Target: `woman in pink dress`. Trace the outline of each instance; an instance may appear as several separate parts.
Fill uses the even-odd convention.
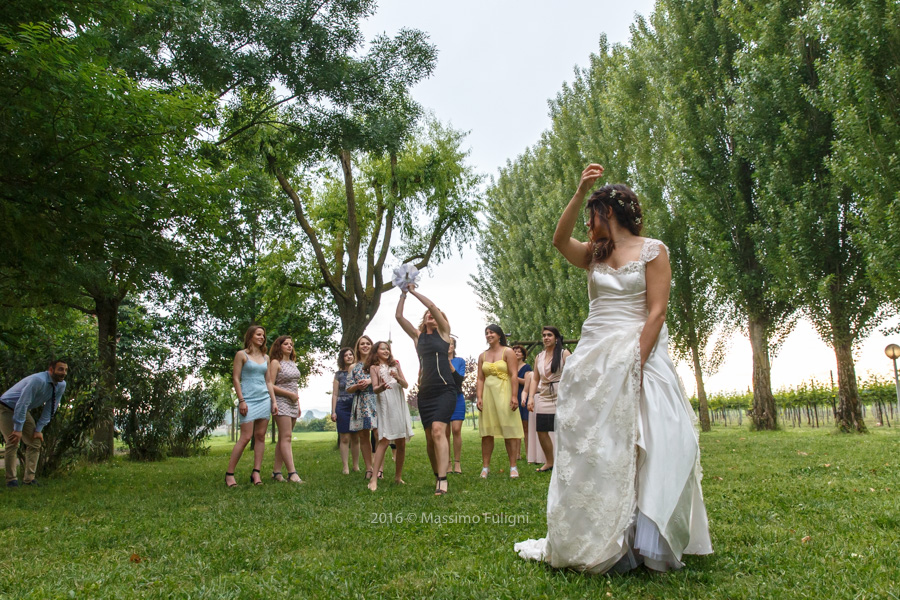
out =
[[[557,398],[557,386],[560,380],[565,362],[571,353],[563,348],[563,339],[558,329],[550,326],[545,326],[542,331],[542,342],[545,349],[536,356],[534,374],[531,379],[528,408],[534,415],[536,435],[545,458],[545,463],[535,470],[539,472],[546,472],[553,469],[554,453],[551,433],[555,431],[555,421]]]

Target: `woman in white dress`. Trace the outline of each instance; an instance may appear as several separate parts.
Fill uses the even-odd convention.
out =
[[[384,341],[379,341],[374,345],[366,362],[374,391],[377,395],[377,412],[379,420],[378,435],[378,442],[373,460],[375,472],[380,474],[383,469],[386,452],[391,443],[396,444],[395,469],[395,483],[403,485],[402,472],[405,459],[406,442],[414,435],[410,411],[405,399],[404,390],[408,385],[399,364],[392,355],[390,344]],[[369,480],[368,487],[372,492],[377,490],[378,477],[373,477]]]
[[[658,572],[682,567],[682,554],[708,554],[712,551],[700,482],[701,474],[694,414],[684,395],[673,364],[667,352],[666,308],[672,278],[666,247],[659,241],[640,237],[642,214],[635,194],[624,185],[607,185],[593,193],[588,201],[590,242],[581,242],[571,237],[586,194],[602,175],[603,167],[594,163],[584,170],[578,189],[559,220],[553,243],[569,262],[588,271],[590,310],[577,348],[568,360],[558,388],[555,464],[548,493],[547,538],[517,543],[514,549],[524,558],[544,561],[557,568],[569,568],[595,573],[627,570],[642,564]]]

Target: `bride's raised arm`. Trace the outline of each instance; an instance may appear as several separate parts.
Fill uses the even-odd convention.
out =
[[[553,238],[553,244],[570,263],[580,268],[588,269],[590,265],[591,247],[589,243],[582,242],[572,237],[574,229],[582,210],[582,204],[587,193],[594,184],[602,175],[604,170],[600,164],[591,164],[583,171],[578,188],[566,207],[558,222]]]

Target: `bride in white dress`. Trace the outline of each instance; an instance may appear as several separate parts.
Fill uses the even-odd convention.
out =
[[[693,411],[686,399],[668,352],[665,316],[671,282],[671,271],[667,248],[660,241],[640,237],[642,214],[635,194],[624,185],[607,185],[593,193],[588,201],[590,243],[571,238],[586,193],[602,175],[603,167],[594,163],[584,170],[579,187],[559,220],[553,243],[570,263],[587,270],[590,308],[578,346],[568,361],[558,388],[556,457],[547,498],[548,537],[514,544],[522,558],[544,561],[557,568],[569,568],[595,573],[628,570],[642,564],[653,570],[665,571],[682,567],[682,554],[710,554],[712,550],[702,493],[698,438]]]

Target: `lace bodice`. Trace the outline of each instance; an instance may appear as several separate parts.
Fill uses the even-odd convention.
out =
[[[599,299],[613,300],[625,300],[631,303],[646,307],[646,264],[658,256],[661,248],[665,248],[664,244],[658,240],[646,238],[644,242],[638,259],[627,263],[616,269],[604,263],[595,263],[589,271],[589,297],[592,302]]]

